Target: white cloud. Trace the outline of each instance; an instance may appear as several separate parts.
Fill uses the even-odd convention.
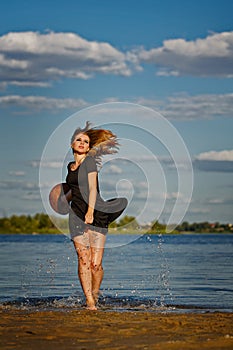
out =
[[[20,177],[25,175],[25,172],[23,171],[9,171],[9,175],[13,176]]]
[[[89,41],[84,39],[75,33],[57,33],[51,32],[43,34],[36,32],[11,32],[0,37],[0,80],[8,84],[35,85],[42,85],[46,82],[57,80],[61,78],[88,79],[97,73],[130,76],[132,72],[128,61],[130,56],[118,50],[108,43],[104,42]],[[134,64],[132,58],[130,62]]]
[[[233,172],[233,150],[225,150],[221,151],[213,151],[205,152],[201,153],[195,157],[194,162],[194,166],[199,169],[204,171],[225,172]]]
[[[212,34],[204,38],[190,41],[180,38],[164,41],[163,46],[150,49],[139,48],[122,52],[106,42],[89,41],[72,32],[54,32],[42,33],[29,31],[27,32],[10,32],[0,37],[0,76],[1,86],[5,87],[9,84],[13,85],[45,87],[50,86],[52,82],[63,79],[89,79],[98,74],[109,74],[129,77],[135,72],[144,70],[140,64],[152,64],[158,67],[157,75],[164,76],[172,76],[189,75],[207,77],[233,77],[233,31]]]
[[[6,68],[19,69],[27,69],[28,67],[28,62],[24,60],[16,59],[6,59],[6,57],[2,54],[0,54],[0,66],[5,66]]]
[[[29,192],[31,193],[27,193],[20,197],[20,198],[24,200],[35,201],[41,201],[41,197],[40,194],[33,193]]]
[[[5,189],[9,190],[14,189],[12,190],[17,189],[20,187],[18,186],[22,184],[21,183],[20,181],[15,181],[3,180],[5,181],[0,181],[0,189]]]
[[[206,94],[190,96],[190,95],[184,93],[178,95],[170,96],[164,100],[159,100],[161,101],[151,99],[139,98],[136,103],[147,106],[156,110],[169,119],[183,120],[204,119],[210,119],[216,116],[233,117],[233,93],[223,94]]]
[[[138,98],[132,102],[148,107],[157,111],[164,115],[167,119],[176,120],[210,119],[216,117],[233,117],[233,93],[223,94],[207,94],[190,96],[190,95],[183,93],[182,94],[170,96],[163,100],[151,99],[147,99],[142,97]],[[26,109],[30,111],[37,112],[44,110],[48,110],[55,113],[60,110],[66,109],[71,110],[81,109],[91,105],[91,103],[82,99],[68,98],[52,98],[44,96],[35,96],[8,95],[0,97],[0,106],[3,108],[17,108],[17,114]],[[118,101],[116,98],[114,102]]]
[[[201,160],[218,161],[233,161],[233,150],[225,150],[221,151],[212,151],[201,153],[195,157],[197,158],[195,159]]]
[[[168,201],[170,203],[172,203],[178,200],[179,200],[179,205],[184,205],[182,204],[186,203],[190,204],[190,198],[187,198],[184,193],[179,192],[175,192],[176,191],[172,192],[162,192],[157,195],[159,198],[160,199]],[[155,196],[154,194],[152,198],[155,198]]]
[[[120,174],[122,173],[122,169],[118,166],[113,164],[109,166],[108,166],[105,171],[105,173],[114,174]]]
[[[4,181],[0,181],[0,187],[1,189],[12,190],[26,190],[35,191],[39,189],[39,188],[38,184],[30,182],[25,181],[21,181],[17,180],[13,181],[6,180]]]
[[[78,99],[66,98],[62,99],[56,98],[51,98],[43,96],[27,96],[13,95],[4,96],[0,97],[0,105],[3,107],[14,107],[32,110],[38,112],[44,110],[48,110],[56,112],[57,110],[68,109],[78,109],[86,107],[89,105],[87,102],[82,99]]]
[[[31,191],[35,190],[39,190],[39,185],[37,183],[25,182],[23,183],[22,184],[22,189],[25,190],[29,190]]]
[[[206,208],[202,208],[199,207],[195,208],[190,208],[188,211],[189,214],[206,214],[210,213],[210,209],[205,207]]]
[[[11,85],[19,86],[24,87],[49,87],[52,85],[48,82],[36,82],[32,81],[34,82],[26,81],[28,82],[24,81],[16,81],[12,80],[11,83]],[[5,81],[3,84],[2,82],[3,89],[6,89],[7,85],[7,84]]]
[[[183,194],[179,192],[169,192],[171,193],[167,192],[163,192],[165,193],[162,193],[162,197],[166,199],[173,200],[179,198],[183,198]]]
[[[207,76],[220,77],[233,77],[233,31],[229,32],[215,33],[209,35],[203,39],[199,38],[193,41],[187,41],[181,38],[168,40],[165,40],[162,47],[155,48],[148,50],[140,49],[138,53],[139,58],[142,62],[151,63],[159,67],[157,75],[172,76],[189,75],[207,77]]]
[[[40,167],[54,169],[61,169],[63,165],[63,161],[59,160],[43,161],[43,162],[38,160],[34,160],[29,162],[29,165],[34,168],[38,168]]]
[[[224,202],[224,200],[220,198],[212,198],[214,199],[209,199],[207,202],[207,204],[211,204],[216,205],[223,204]]]

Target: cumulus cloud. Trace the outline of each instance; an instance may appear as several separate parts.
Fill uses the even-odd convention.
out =
[[[182,38],[167,40],[163,41],[163,46],[150,49],[151,50],[140,49],[138,56],[139,60],[146,63],[153,64],[158,67],[157,75],[164,76],[175,76],[188,75],[206,77],[224,77],[229,78],[233,77],[233,31],[229,32],[215,33],[209,35],[204,39],[199,38],[193,41],[188,41]]]
[[[29,192],[30,193],[27,193],[22,196],[21,195],[21,199],[31,201],[41,201],[41,197],[39,193],[38,194]]]
[[[221,94],[207,94],[190,96],[190,95],[183,93],[182,94],[169,96],[163,100],[153,99],[148,99],[141,97],[133,100],[132,102],[146,106],[159,112],[168,119],[173,120],[211,119],[215,117],[233,117],[233,93]],[[84,108],[92,104],[90,102],[82,99],[68,98],[52,98],[44,96],[31,96],[11,95],[8,95],[0,97],[0,106],[3,108],[10,108],[16,113],[29,111],[38,112],[46,110],[56,113],[60,110],[75,110]],[[115,99],[114,102],[119,101]]]
[[[121,174],[122,172],[122,170],[119,166],[112,164],[110,166],[106,167],[105,172],[105,173],[112,174]]]
[[[224,150],[226,151],[222,151],[216,152],[218,151],[212,151],[200,153],[200,154],[196,156],[196,159],[201,160],[205,160],[222,161],[233,161],[233,150]]]
[[[12,176],[20,177],[25,175],[25,172],[23,171],[9,171],[9,175]]]
[[[196,155],[196,159],[201,160],[221,161],[233,161],[233,150],[225,150],[221,151],[212,151],[201,153],[197,156]]]
[[[203,208],[199,207],[191,207],[191,209],[190,207],[188,211],[189,215],[195,214],[193,215],[200,214],[206,214],[210,213],[211,209],[210,211],[210,208],[204,207],[206,208],[202,207]]]
[[[176,200],[178,198],[183,198],[183,194],[179,192],[164,192],[163,194],[162,192],[162,197],[169,200]]]
[[[205,171],[226,172],[233,172],[233,150],[224,150],[222,151],[212,151],[201,153],[195,157],[194,162],[194,166],[199,169]]]
[[[217,208],[220,204],[221,208],[224,205],[229,206],[227,205],[232,206],[233,202],[233,199],[231,198],[226,198],[222,197],[220,198],[212,197],[214,198],[206,198],[200,202],[199,201],[199,205],[204,205],[206,207],[211,208],[216,206]]]
[[[40,167],[52,169],[61,169],[63,165],[64,164],[62,160],[58,160],[44,161],[43,162],[39,160],[34,160],[27,163],[33,168],[38,168]]]
[[[233,117],[233,93],[221,94],[206,94],[190,96],[190,95],[183,93],[184,94],[170,96],[164,100],[159,100],[161,101],[151,99],[139,98],[136,102],[154,109],[158,111],[168,119],[190,120],[197,119],[210,119],[214,117]]]
[[[12,190],[26,190],[35,191],[39,190],[39,188],[38,184],[30,182],[25,181],[21,181],[15,180],[16,181],[2,180],[4,181],[0,181],[0,187],[1,189]]]
[[[147,50],[142,47],[124,52],[114,47],[108,42],[91,41],[71,32],[52,32],[42,33],[30,31],[26,32],[10,32],[0,37],[0,87],[4,88],[9,84],[21,86],[31,86],[44,87],[49,86],[55,81],[63,79],[80,79],[84,80],[93,78],[96,74],[130,76],[135,72],[144,70],[141,65],[152,64],[158,67],[157,75],[164,76],[172,76],[189,75],[205,77],[233,77],[233,31],[209,34],[206,38],[189,41],[181,38],[165,40],[162,46]]]
[[[224,204],[224,200],[221,198],[213,198],[208,200],[207,199],[207,204],[215,205]]]
[[[29,85],[42,86],[56,80],[63,78],[83,79],[88,79],[97,73],[104,74],[110,74],[126,76],[132,75],[129,58],[133,64],[132,54],[131,56],[118,50],[106,42],[89,41],[74,33],[66,33],[62,32],[58,33],[52,32],[45,33],[33,32],[11,32],[0,37],[0,80],[6,84]]]
[[[13,95],[4,96],[0,97],[0,105],[3,107],[13,107],[19,108],[24,110],[27,109],[33,111],[39,112],[43,110],[47,110],[57,112],[58,110],[69,109],[79,109],[88,106],[88,103],[82,99],[78,99],[66,98],[62,99],[56,98],[50,98],[43,96],[27,96]]]
[[[5,189],[9,190],[7,189],[11,190],[18,189],[22,182],[16,181],[12,181],[2,180],[4,181],[0,181],[0,189]]]

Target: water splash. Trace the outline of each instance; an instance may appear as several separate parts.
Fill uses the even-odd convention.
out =
[[[163,246],[164,244],[164,240],[163,236],[160,232],[158,235],[158,247],[157,247],[160,259],[160,264],[159,273],[157,277],[157,290],[156,288],[157,295],[155,301],[155,306],[160,306],[164,307],[167,304],[173,304],[173,297],[171,289],[169,280],[170,270],[167,259],[166,258]]]
[[[67,281],[69,280],[64,281],[64,275],[68,276],[72,274],[73,270],[73,266],[77,261],[72,259],[73,246],[71,247],[70,243],[65,243],[68,253],[69,254],[64,254],[58,257],[45,257],[35,258],[34,264],[30,265],[22,265],[20,272],[20,293],[18,293],[18,297],[20,294],[24,300],[33,297],[37,298],[39,297],[43,298],[53,296],[54,292],[58,291],[63,293],[67,290],[69,294],[74,292],[75,285],[73,280]],[[62,266],[62,272],[61,274],[60,266]]]
[[[35,298],[31,297],[19,298],[15,300],[9,301],[4,302],[0,304],[0,309],[8,310],[9,309],[15,309],[31,311],[53,311],[57,310],[61,311],[72,310],[78,310],[85,309],[85,301],[82,294],[77,292],[76,294],[70,296],[62,297],[57,296],[51,297],[39,297]],[[175,310],[174,306],[157,306],[154,304],[154,300],[147,299],[134,296],[122,296],[120,297],[108,295],[102,295],[98,302],[98,309],[105,311],[114,311],[121,312],[138,311],[161,312],[169,312]]]

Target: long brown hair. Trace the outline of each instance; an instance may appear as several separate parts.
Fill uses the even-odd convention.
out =
[[[118,137],[109,130],[103,129],[96,129],[91,127],[91,123],[87,120],[86,125],[83,129],[79,128],[76,129],[73,134],[71,140],[71,144],[74,142],[76,135],[80,133],[85,134],[89,137],[90,141],[90,149],[88,153],[88,155],[93,156],[98,164],[99,165],[101,165],[103,155],[112,154],[117,153],[117,152],[119,148],[119,144],[117,138]]]

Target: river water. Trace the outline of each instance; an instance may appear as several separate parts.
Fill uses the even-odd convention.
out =
[[[123,311],[138,310],[165,312],[211,312],[218,311],[233,312],[233,235],[225,234],[144,235],[140,236],[109,234],[107,247],[105,251],[103,264],[105,272],[99,303],[99,309]],[[0,235],[0,307],[5,308],[40,309],[81,309],[84,305],[84,297],[77,276],[77,260],[75,251],[69,237],[62,234],[58,235],[11,235]]]

